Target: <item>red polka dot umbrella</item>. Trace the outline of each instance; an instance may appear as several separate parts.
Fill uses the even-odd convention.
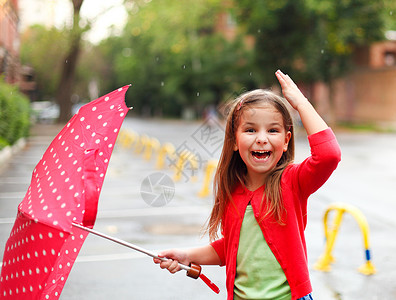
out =
[[[95,222],[99,196],[115,141],[122,123],[128,110],[124,102],[125,94],[129,86],[124,86],[81,107],[79,111],[54,139],[33,171],[31,183],[23,200],[19,205],[15,223],[5,247],[0,280],[0,299],[58,299],[75,260],[88,232],[73,226],[73,222],[92,229]]]

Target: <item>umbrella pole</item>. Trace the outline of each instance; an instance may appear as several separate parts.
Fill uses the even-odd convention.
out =
[[[161,257],[154,253],[150,251],[136,245],[127,242],[117,238],[113,237],[97,231],[93,229],[86,227],[76,223],[71,223],[75,227],[96,235],[114,242],[127,247],[145,254],[154,258],[159,259],[166,262],[167,258]],[[200,278],[215,292],[218,293],[220,292],[219,288],[212,282],[203,274],[201,274],[201,266],[193,263],[189,266],[179,263],[180,268],[187,271],[187,276],[195,279]]]
[[[138,251],[154,258],[161,259],[159,260],[166,261],[167,259],[163,257],[160,257],[156,254],[150,251],[136,245],[129,243],[125,241],[105,234],[97,231],[93,229],[74,223],[72,223],[73,226],[83,230],[109,240],[117,243],[130,248],[134,250]],[[188,272],[193,268],[180,263],[179,264],[180,268]],[[199,272],[196,276],[195,279],[199,277],[200,269]]]

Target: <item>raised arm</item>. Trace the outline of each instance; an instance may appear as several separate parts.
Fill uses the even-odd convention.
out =
[[[304,127],[308,135],[311,135],[320,131],[324,130],[329,127],[316,111],[309,101],[305,97],[298,88],[291,78],[287,75],[278,70],[275,74],[281,86],[283,95],[293,108],[297,110],[299,114]]]

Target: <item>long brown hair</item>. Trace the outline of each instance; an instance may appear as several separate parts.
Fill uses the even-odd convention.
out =
[[[214,179],[214,205],[209,219],[208,226],[209,236],[212,241],[218,237],[218,229],[223,230],[223,218],[226,207],[228,203],[232,203],[232,193],[234,189],[239,183],[244,185],[245,179],[247,172],[246,166],[240,156],[239,151],[234,151],[234,146],[236,143],[236,134],[240,121],[241,116],[245,110],[249,109],[262,104],[271,104],[282,116],[285,131],[291,131],[291,136],[287,150],[283,154],[276,166],[270,173],[263,184],[265,184],[265,197],[269,203],[266,206],[267,210],[264,216],[273,215],[278,222],[282,224],[282,217],[284,210],[280,183],[282,174],[287,165],[294,161],[294,134],[293,121],[290,113],[284,101],[281,97],[270,91],[259,89],[242,94],[228,105],[228,113],[225,131],[225,136],[224,143],[217,170]]]

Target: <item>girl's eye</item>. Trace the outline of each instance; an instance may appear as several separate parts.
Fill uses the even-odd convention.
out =
[[[279,130],[274,128],[272,129],[270,129],[269,132],[271,133],[275,133],[279,132]]]
[[[249,132],[251,133],[256,131],[252,128],[249,128],[244,131]]]

